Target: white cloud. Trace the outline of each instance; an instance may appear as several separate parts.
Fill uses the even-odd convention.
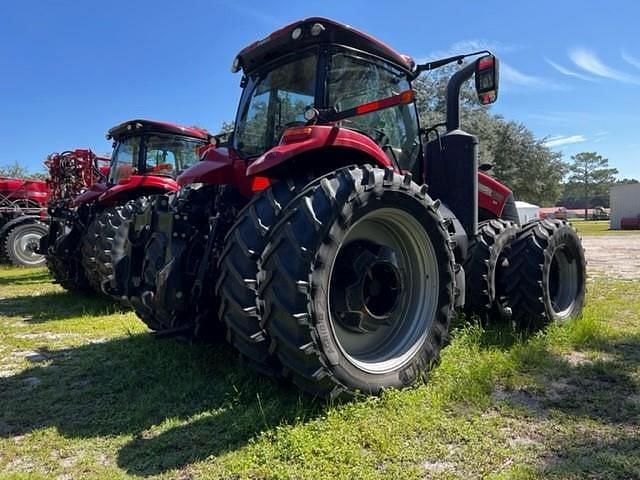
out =
[[[561,90],[566,89],[564,87],[544,78],[526,74],[516,69],[510,65],[504,62],[500,63],[500,73],[501,81],[504,81],[506,85],[540,89]]]
[[[587,81],[594,82],[598,81],[594,78],[582,74],[566,68],[556,63],[549,59],[545,58],[546,62],[559,72],[565,75],[575,77]]]
[[[622,51],[621,54],[622,58],[628,63],[633,66],[637,68],[640,68],[640,59],[636,58],[629,54],[625,51]]]
[[[586,141],[588,139],[583,135],[572,135],[568,136],[559,136],[551,137],[547,138],[544,142],[545,146],[553,148],[553,147],[557,147],[570,144],[578,143]]]
[[[457,42],[446,49],[442,50],[433,51],[425,56],[422,56],[416,59],[417,63],[423,63],[432,60],[461,54],[465,54],[483,50],[488,50],[495,54],[500,52],[500,54],[517,50],[516,46],[490,40],[476,39],[470,39]]]
[[[569,52],[569,56],[576,65],[586,71],[594,75],[615,80],[626,83],[640,84],[640,79],[615,69],[604,64],[594,53],[584,49],[574,49]]]

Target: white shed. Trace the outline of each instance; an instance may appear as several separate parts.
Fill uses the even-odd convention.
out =
[[[637,217],[640,213],[640,183],[628,184],[615,186],[610,189],[610,205],[611,209],[610,216],[610,229],[616,230],[621,228],[621,219],[628,217]]]
[[[532,204],[522,201],[515,201],[521,225],[533,220],[538,219],[539,215],[540,207],[537,205]]]

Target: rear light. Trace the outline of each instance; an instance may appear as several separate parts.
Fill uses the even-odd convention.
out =
[[[270,183],[270,179],[267,177],[260,176],[256,176],[252,178],[251,183],[251,188],[252,192],[258,192],[264,190],[269,187]]]
[[[313,129],[312,127],[293,127],[285,130],[282,137],[281,143],[292,143],[304,140],[310,137],[312,133]]]
[[[481,58],[478,65],[479,70],[483,70],[489,68],[493,68],[494,64],[494,57],[492,56],[488,56]]]

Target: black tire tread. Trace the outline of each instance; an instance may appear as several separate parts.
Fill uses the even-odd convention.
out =
[[[33,265],[25,265],[15,254],[14,249],[12,246],[15,241],[18,234],[24,229],[36,227],[42,231],[43,235],[46,235],[48,230],[47,226],[43,223],[38,221],[33,222],[22,223],[14,227],[5,235],[4,240],[3,256],[6,257],[13,266],[24,267],[29,267]],[[40,264],[32,266],[40,266],[47,261],[43,256],[42,262]]]
[[[582,245],[574,229],[568,221],[564,220],[547,218],[526,224],[511,245],[506,254],[509,264],[504,274],[503,287],[507,295],[509,303],[513,311],[513,319],[518,327],[524,330],[534,331],[542,329],[554,320],[549,313],[544,302],[546,283],[544,279],[545,260],[548,265],[551,255],[548,250],[550,246],[550,241],[560,229],[570,229],[573,239],[577,243],[582,280],[580,311],[584,300],[586,273],[586,262]]]
[[[285,368],[285,372],[299,388],[315,396],[334,398],[359,394],[343,383],[332,373],[329,359],[321,347],[319,340],[321,334],[316,327],[310,305],[312,279],[327,264],[321,253],[323,242],[333,242],[330,226],[345,222],[340,205],[361,201],[356,192],[389,189],[406,191],[422,201],[426,211],[436,223],[440,237],[436,241],[446,252],[446,265],[440,265],[442,275],[439,296],[439,308],[432,326],[429,344],[425,346],[425,355],[416,371],[407,376],[406,384],[425,372],[431,363],[435,363],[447,336],[454,305],[454,259],[444,221],[437,211],[437,205],[428,198],[426,187],[419,187],[411,181],[411,175],[396,175],[389,169],[385,170],[366,166],[340,169],[314,182],[290,205],[277,226],[261,259],[258,280],[258,292],[262,313],[262,325],[272,339],[271,347]],[[373,386],[371,391],[361,393],[379,393],[379,388]],[[286,250],[286,260],[281,256],[285,245],[290,246]]]
[[[287,179],[277,182],[257,195],[240,212],[237,220],[226,235],[223,249],[218,262],[218,277],[215,290],[217,296],[220,300],[219,319],[225,323],[227,330],[227,340],[236,348],[251,367],[263,374],[276,378],[281,376],[282,367],[276,356],[271,352],[268,335],[260,326],[260,313],[257,306],[257,287],[258,261],[267,244],[272,230],[278,221],[283,210],[302,188],[308,184],[311,178],[307,176],[301,176],[294,179]]]

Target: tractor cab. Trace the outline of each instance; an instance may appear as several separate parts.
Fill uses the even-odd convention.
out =
[[[131,180],[131,176],[144,175],[163,176],[174,178],[180,173],[197,162],[199,157],[199,148],[208,143],[211,137],[205,130],[193,127],[185,127],[168,123],[146,120],[132,120],[113,127],[107,134],[107,139],[113,139],[113,151],[108,179],[109,183],[113,185],[125,183]]]
[[[369,36],[352,28],[327,19],[311,18],[288,26],[242,50],[234,60],[232,71],[243,70],[244,89],[239,106],[232,146],[245,159],[256,159],[283,141],[289,143],[296,138],[302,141],[311,136],[311,131],[299,127],[328,125],[359,133],[375,144],[388,163],[400,170],[411,170],[422,151],[416,107],[411,94],[412,60]],[[389,106],[375,105],[377,101],[398,96],[404,93],[402,99]],[[354,112],[363,106],[368,106],[368,112]]]

